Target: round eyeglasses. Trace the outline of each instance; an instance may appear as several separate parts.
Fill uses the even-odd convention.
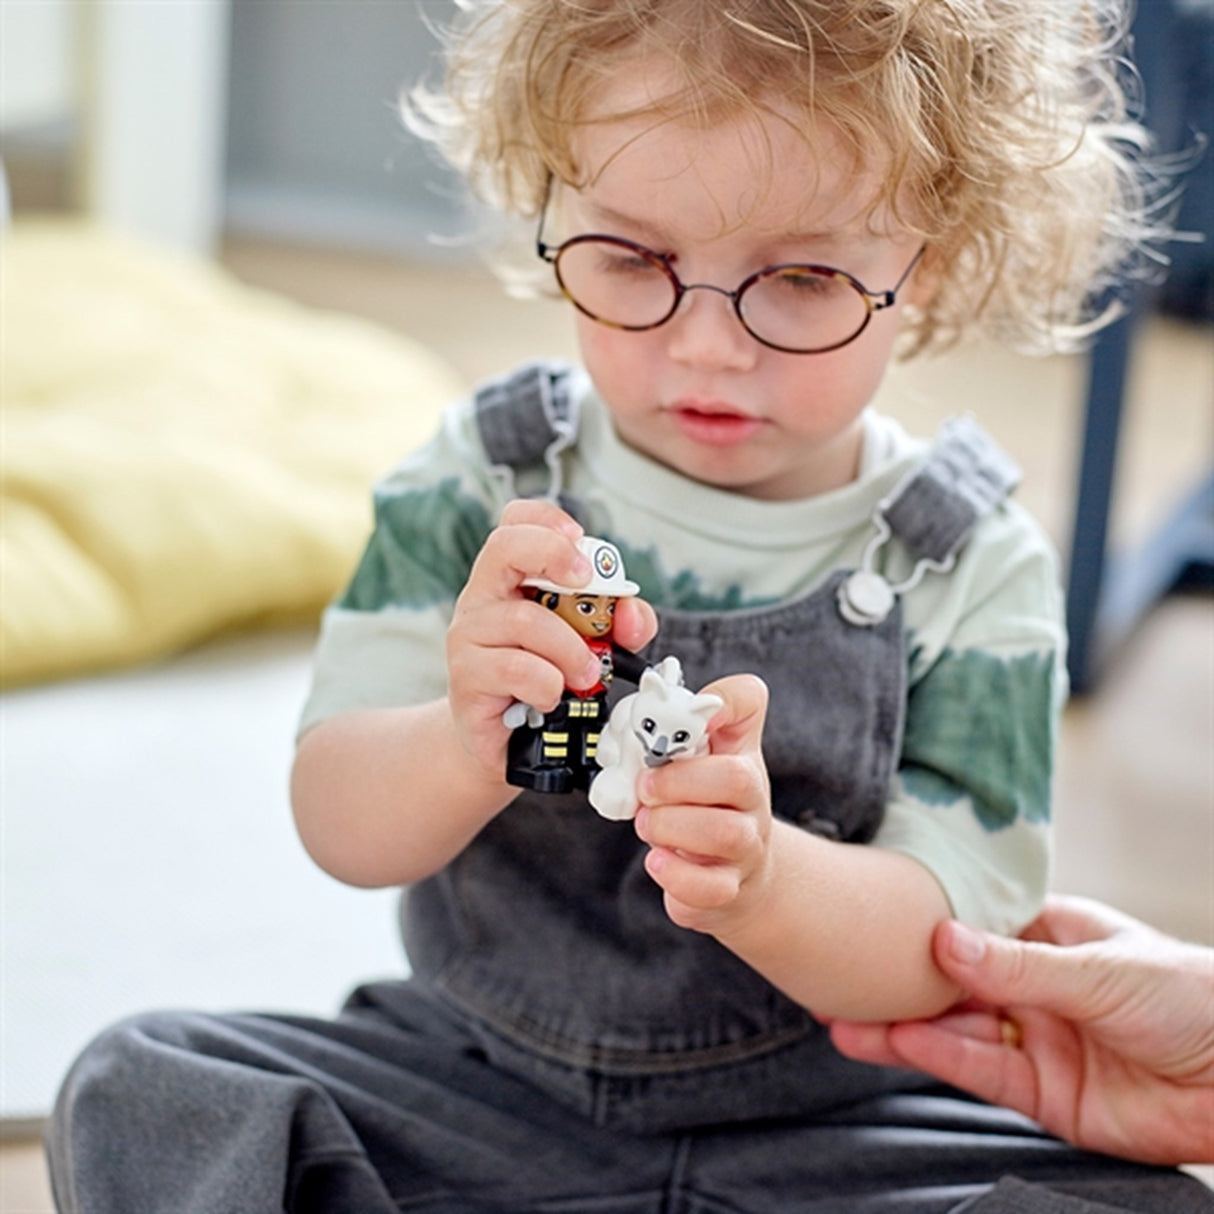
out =
[[[866,329],[874,313],[894,305],[898,294],[926,249],[922,245],[892,290],[872,292],[847,272],[825,265],[792,263],[768,266],[750,275],[733,291],[708,283],[683,283],[666,257],[636,242],[607,234],[579,234],[553,247],[542,239],[546,200],[536,238],[537,255],[552,265],[560,292],[582,313],[598,323],[626,331],[642,331],[658,327],[673,317],[684,295],[693,290],[709,290],[728,297],[741,324],[757,342],[779,351],[802,354],[826,353],[851,343]]]

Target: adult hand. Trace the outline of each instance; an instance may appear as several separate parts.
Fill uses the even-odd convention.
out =
[[[920,1069],[990,1102],[1024,1113],[1058,1136],[1080,1147],[1156,1164],[1214,1162],[1214,950],[1176,941],[1119,912],[1087,899],[1054,897],[1020,940],[1004,939],[949,921],[939,924],[932,943],[937,965],[974,998],[934,1020],[883,1025],[836,1021],[830,1026],[834,1044],[845,1054],[859,1060]]]

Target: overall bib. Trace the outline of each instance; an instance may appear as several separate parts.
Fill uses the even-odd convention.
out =
[[[415,975],[484,1027],[487,1047],[502,1064],[563,1088],[565,1097],[603,1123],[651,1131],[766,1116],[804,1114],[908,1082],[904,1074],[850,1063],[838,1056],[812,1017],[712,938],[673,926],[663,910],[661,891],[643,869],[646,848],[629,827],[599,819],[582,793],[542,795],[524,791],[445,870],[408,891],[402,923]],[[910,582],[948,568],[978,519],[1014,487],[1017,471],[976,425],[964,421],[948,427],[921,465],[880,504],[862,570],[839,570],[804,597],[769,607],[723,612],[659,611],[660,631],[645,656],[678,655],[691,689],[731,673],[750,672],[762,677],[772,693],[763,744],[776,815],[832,839],[856,844],[871,840],[881,821],[899,757],[907,692],[907,659],[899,593],[876,572],[876,557],[886,541],[904,546],[917,563]],[[487,457],[523,481],[560,485],[552,450],[570,445],[577,432],[564,372],[540,364],[489,387],[476,400]],[[563,497],[560,503],[576,516],[579,504]],[[613,699],[632,689],[616,685]]]

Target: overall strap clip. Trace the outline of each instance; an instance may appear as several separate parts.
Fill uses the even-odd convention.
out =
[[[501,477],[510,496],[537,496],[556,502],[563,488],[562,452],[576,441],[578,426],[577,405],[569,389],[570,369],[564,364],[549,362],[531,362],[511,374],[486,383],[475,393],[474,404],[477,424],[491,472]],[[528,493],[519,486],[520,481],[527,482]]]
[[[840,585],[838,596],[839,613],[852,625],[868,628],[886,619],[898,596],[915,587],[927,573],[949,573],[977,523],[1012,492],[1022,478],[1018,467],[970,416],[960,416],[945,423],[923,462],[911,471],[876,505],[872,519],[876,532],[867,545],[858,569]],[[874,569],[877,553],[895,535],[916,559],[909,577],[893,585]]]

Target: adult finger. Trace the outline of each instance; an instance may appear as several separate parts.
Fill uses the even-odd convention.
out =
[[[909,1022],[890,1026],[889,1047],[902,1065],[924,1072],[993,1104],[1009,1108],[1031,1117],[1038,1115],[1039,1094],[1036,1074],[1031,1058],[1023,1051],[1004,1044],[990,1035],[975,1033],[968,1023],[960,1032],[944,1017],[935,1021]]]
[[[848,1021],[834,1021],[829,1029],[832,1042],[840,1053],[854,1060],[873,1064],[900,1067],[905,1065],[903,1059],[894,1050],[890,1042],[890,1024]]]
[[[1153,930],[1132,917],[1092,899],[1065,895],[1051,895],[1037,919],[1023,933],[1024,938],[1070,946],[1107,939],[1115,935]]]
[[[1112,990],[1102,958],[1088,951],[1000,937],[948,920],[938,925],[933,938],[933,953],[941,970],[971,994],[994,1005],[1025,1005],[1045,1009],[1082,1024],[1107,1010],[1105,1005]]]

